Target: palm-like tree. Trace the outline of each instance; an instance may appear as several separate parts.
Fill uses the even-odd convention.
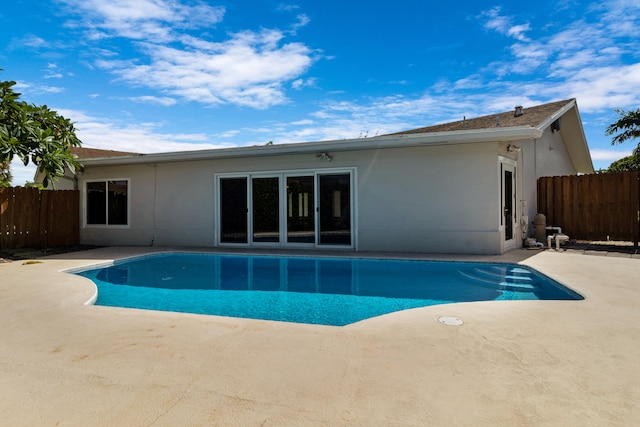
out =
[[[640,137],[640,109],[634,111],[614,110],[619,115],[619,119],[607,127],[605,134],[609,136],[614,135],[612,139],[612,145],[622,143]],[[633,156],[640,156],[640,142],[633,152]]]

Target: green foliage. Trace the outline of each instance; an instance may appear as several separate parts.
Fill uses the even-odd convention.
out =
[[[20,94],[15,92],[12,87],[17,83],[13,81],[0,81],[0,162],[10,162],[15,155],[27,166],[31,160],[37,167],[39,172],[44,175],[43,183],[46,188],[50,180],[63,176],[67,167],[73,174],[80,165],[72,154],[67,150],[71,147],[80,146],[81,142],[76,136],[74,126],[68,119],[49,109],[46,105],[38,106],[19,100]]]
[[[614,162],[608,167],[608,172],[619,172],[640,171],[640,155],[631,155],[633,156],[628,156]]]
[[[612,139],[612,145],[622,143],[640,137],[640,108],[634,111],[614,110],[619,115],[619,119],[615,122],[609,125],[605,131],[606,136],[615,135]],[[640,155],[640,144],[638,144],[633,153],[636,156]]]
[[[30,181],[28,182],[26,182],[24,186],[26,188],[36,188],[40,190],[44,190],[45,188],[45,187],[42,183]]]
[[[4,161],[0,161],[0,187],[10,187],[11,185],[12,179],[12,175],[10,171],[10,161],[6,160]]]

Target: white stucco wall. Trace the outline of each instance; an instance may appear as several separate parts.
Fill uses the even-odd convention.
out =
[[[521,171],[520,183],[521,199],[527,201],[526,205],[521,214],[529,217],[528,228],[525,234],[528,238],[534,235],[533,221],[535,215],[538,211],[537,206],[537,179],[546,176],[575,175],[577,171],[573,164],[565,145],[561,132],[552,132],[550,128],[547,128],[540,139],[514,142],[523,149],[518,155],[518,159]]]
[[[355,168],[356,207],[355,230],[358,250],[457,253],[497,253],[501,251],[501,236],[499,226],[500,198],[499,165],[497,158],[498,143],[335,152],[331,162],[319,162],[312,153],[291,155],[105,167],[87,167],[79,179],[82,206],[84,206],[84,182],[96,179],[130,179],[130,227],[112,228],[84,226],[81,231],[81,243],[105,245],[150,245],[153,239],[155,245],[214,246],[216,232],[214,175],[218,173],[307,170],[325,168]]]
[[[576,170],[573,164],[563,141],[561,132],[553,132],[548,128],[543,134],[541,138],[537,139],[534,146],[535,154],[535,166],[536,178],[547,176],[576,175]]]
[[[372,159],[359,170],[358,196],[359,200],[359,247],[363,250],[375,250],[463,253],[496,253],[499,249],[499,177],[495,143],[463,146],[422,148],[407,150],[387,150]]]

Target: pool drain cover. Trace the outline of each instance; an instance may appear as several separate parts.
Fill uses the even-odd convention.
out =
[[[460,319],[456,317],[448,317],[444,316],[446,317],[440,317],[438,320],[440,323],[451,326],[459,326],[463,324],[464,322]]]

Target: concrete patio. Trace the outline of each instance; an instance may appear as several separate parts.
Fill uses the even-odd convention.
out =
[[[640,426],[640,256],[632,255],[593,256],[579,251],[538,251],[516,250],[499,257],[458,257],[454,259],[522,262],[550,276],[585,296],[584,301],[496,301],[440,305],[398,312],[343,327],[333,327],[83,305],[94,293],[93,283],[60,270],[168,248],[116,247],[44,257],[37,263],[12,262],[0,264],[0,425],[6,426],[376,426]],[[463,326],[446,326],[437,321],[440,316],[455,316],[464,320]],[[429,259],[452,257],[424,255]]]

